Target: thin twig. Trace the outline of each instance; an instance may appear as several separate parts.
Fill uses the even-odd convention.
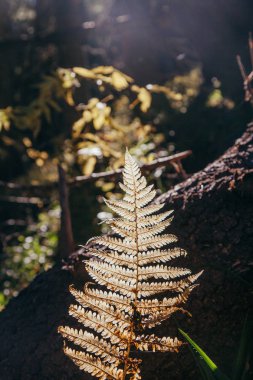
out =
[[[252,85],[253,77],[253,44],[252,33],[249,33],[249,37],[248,42],[249,46],[250,62],[251,60],[252,71],[247,75],[245,68],[239,55],[236,57],[240,72],[243,79],[243,85],[245,93],[245,101],[251,101],[252,103],[253,95],[253,89],[251,83]]]
[[[59,183],[59,196],[61,211],[61,224],[59,238],[58,250],[58,254],[59,258],[63,259],[68,257],[74,250],[75,246],[73,237],[71,217],[70,209],[69,204],[69,195],[65,172],[61,165],[58,165]]]
[[[178,162],[192,154],[192,151],[188,150],[180,153],[169,156],[163,157],[153,161],[153,162],[146,164],[141,164],[139,165],[142,171],[143,172],[150,171],[155,169],[159,167],[165,166],[174,162]],[[99,173],[94,173],[89,176],[78,176],[73,179],[69,181],[69,185],[72,186],[78,185],[83,183],[96,181],[99,179],[113,179],[121,175],[123,171],[123,169],[118,169],[114,171],[101,172]]]
[[[44,203],[42,199],[37,197],[32,197],[14,196],[0,196],[0,201],[9,203],[26,204],[30,204],[35,205],[39,207],[43,205],[43,203]]]
[[[78,176],[71,179],[67,181],[68,185],[72,187],[78,186],[90,182],[94,182],[100,179],[112,179],[116,178],[122,174],[123,169],[119,169],[114,171],[109,171],[97,173],[94,173],[88,176]],[[150,163],[146,164],[140,164],[140,167],[143,172],[147,172],[156,169],[156,168],[165,166],[174,162],[180,162],[181,160],[186,158],[192,154],[192,150],[188,150],[173,155],[160,158]],[[56,189],[59,183],[55,182],[46,184],[36,185],[28,185],[12,183],[8,183],[0,180],[0,187],[3,188],[13,190],[17,189],[26,191],[35,190],[33,191],[40,190],[44,190],[42,191]]]
[[[249,49],[250,57],[252,69],[253,71],[253,45],[252,34],[250,31],[249,36],[249,41],[248,39]]]
[[[240,72],[243,79],[245,82],[247,79],[247,75],[243,64],[241,59],[240,55],[237,55],[236,57]]]

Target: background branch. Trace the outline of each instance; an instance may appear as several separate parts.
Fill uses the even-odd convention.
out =
[[[58,164],[59,182],[59,198],[61,210],[61,222],[59,238],[58,251],[58,256],[62,259],[67,258],[74,250],[75,245],[74,242],[72,228],[71,216],[69,204],[68,188],[66,180],[66,175],[64,169]]]
[[[161,167],[166,166],[173,163],[178,163],[192,154],[192,150],[188,150],[173,155],[160,158],[151,162],[147,164],[140,164],[140,167],[143,172],[151,171],[157,168]],[[121,175],[123,169],[119,169],[114,171],[109,171],[97,173],[94,173],[88,176],[78,176],[71,179],[67,181],[67,184],[72,187],[78,186],[90,182],[94,182],[100,179],[112,179],[116,178]],[[46,184],[36,185],[27,185],[0,181],[0,187],[12,190],[16,189],[23,190],[47,190],[56,189],[59,183],[55,182]]]

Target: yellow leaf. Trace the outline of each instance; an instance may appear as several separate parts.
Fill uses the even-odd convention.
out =
[[[131,90],[135,92],[139,92],[141,88],[140,87],[136,85],[132,85],[131,88]]]
[[[68,105],[73,106],[74,106],[75,103],[74,102],[72,91],[70,88],[67,92],[66,90],[65,98]]]
[[[105,192],[111,191],[113,188],[114,190],[115,184],[116,183],[110,182],[107,183],[105,182],[102,187],[102,190]]]
[[[92,114],[94,127],[96,130],[100,130],[103,127],[109,116],[111,111],[111,109],[110,107],[106,107],[102,108],[94,107],[92,110]],[[101,104],[103,103],[99,103],[97,104]]]
[[[24,137],[22,141],[24,142],[22,143],[26,146],[25,147],[29,148],[32,147],[32,142],[28,137]]]
[[[86,107],[88,109],[93,109],[95,106],[96,108],[96,106],[99,101],[99,99],[97,98],[91,98],[88,103]]]
[[[96,157],[92,157],[94,156],[90,157],[89,157],[86,162],[83,166],[83,173],[88,176],[92,174],[94,170],[96,163]]]
[[[171,94],[171,90],[167,87],[166,86],[162,86],[155,84],[150,85],[152,86],[151,88],[152,92],[158,93],[162,93],[170,95]]]
[[[57,71],[56,71],[62,83],[62,87],[65,89],[70,89],[74,87],[79,87],[80,84],[79,83],[74,72],[72,70],[68,69],[58,68]],[[49,77],[49,81],[48,79],[47,82],[52,81],[52,78]]]
[[[104,113],[99,113],[94,117],[93,122],[94,127],[96,130],[100,130],[104,125],[105,121],[105,117]]]
[[[42,151],[41,153],[40,151],[40,158],[44,160],[48,159],[48,153],[46,151]]]
[[[134,82],[134,79],[133,78],[129,76],[124,73],[118,71],[120,74],[124,76],[126,80],[130,83]]]
[[[27,149],[27,155],[32,159],[36,159],[40,156],[40,152],[32,148],[28,148],[30,149]]]
[[[80,134],[82,131],[85,124],[85,119],[82,118],[78,120],[73,124],[72,131],[73,138],[77,138],[81,135]]]
[[[8,136],[3,135],[2,137],[1,135],[1,140],[4,144],[5,145],[9,146],[13,146],[17,145],[17,141],[8,137]]]
[[[85,141],[82,141],[78,143],[77,142],[76,146],[78,150],[82,148],[86,148],[85,147],[89,146],[89,142]]]
[[[128,87],[129,85],[129,84],[125,76],[118,71],[114,71],[111,77],[112,81],[111,85],[112,84],[116,90],[120,91]]]
[[[84,138],[88,139],[92,141],[97,142],[100,140],[98,136],[92,133],[88,133],[90,132],[84,134]]]
[[[92,121],[92,114],[89,110],[85,110],[82,115],[82,119],[86,122],[84,123],[88,123]]]
[[[92,79],[96,79],[96,76],[93,71],[87,69],[82,67],[75,67],[74,66],[73,71],[80,76],[84,77],[85,78]]]
[[[111,66],[99,66],[97,67],[92,69],[92,72],[96,74],[111,75],[114,70],[115,69]]]
[[[113,162],[112,166],[113,170],[116,170],[123,166],[124,166],[124,154],[123,156],[122,152],[118,152],[118,156],[116,161]]]
[[[40,158],[37,158],[35,162],[38,167],[42,167],[44,164],[44,160]]]
[[[11,107],[9,107],[5,109],[0,109],[0,132],[2,129],[9,130],[10,126],[10,119],[11,111],[12,111]]]
[[[142,112],[147,112],[147,111],[150,107],[152,99],[150,92],[144,88],[141,88],[138,94],[138,98],[141,103],[140,108]]]

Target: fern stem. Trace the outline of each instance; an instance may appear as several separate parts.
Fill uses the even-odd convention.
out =
[[[122,380],[125,380],[126,375],[128,367],[128,362],[129,360],[131,347],[132,343],[132,339],[134,331],[134,312],[136,309],[138,297],[138,289],[139,269],[139,259],[138,255],[139,251],[138,240],[138,236],[137,232],[138,228],[138,218],[136,196],[137,198],[136,180],[134,174],[135,173],[132,173],[134,180],[134,203],[135,223],[135,233],[136,253],[136,280],[135,297],[132,308],[133,313],[132,314],[131,329],[129,338],[128,342],[127,351],[126,355]]]
[[[128,360],[130,355],[130,351],[132,342],[132,338],[134,326],[133,321],[131,324],[131,328],[130,335],[128,341],[126,356],[124,360],[124,369],[123,371],[122,380],[125,380],[126,375],[128,367]]]

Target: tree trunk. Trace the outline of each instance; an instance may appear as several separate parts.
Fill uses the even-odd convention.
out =
[[[180,239],[180,245],[188,250],[188,262],[184,261],[186,267],[191,267],[194,272],[204,268],[204,272],[199,281],[199,286],[193,293],[187,307],[192,314],[192,318],[178,316],[160,326],[159,330],[162,334],[175,336],[178,326],[187,331],[227,374],[231,374],[243,321],[247,312],[251,312],[252,277],[253,215],[253,124],[249,126],[243,136],[219,159],[160,197],[158,201],[165,201],[166,207],[175,209],[175,218],[172,229]],[[12,300],[7,307],[0,315],[0,334],[1,338],[0,353],[1,380],[56,380],[73,379],[78,380],[91,378],[86,374],[81,372],[64,356],[62,350],[63,343],[57,332],[57,326],[67,323],[74,327],[74,321],[67,316],[68,305],[73,301],[68,291],[69,284],[81,285],[87,278],[87,274],[83,271],[80,254],[72,259],[75,270],[63,270],[59,265],[38,276],[17,298]],[[196,380],[201,377],[186,346],[179,354],[151,353],[143,354],[143,378],[147,380],[152,379],[179,379]]]

